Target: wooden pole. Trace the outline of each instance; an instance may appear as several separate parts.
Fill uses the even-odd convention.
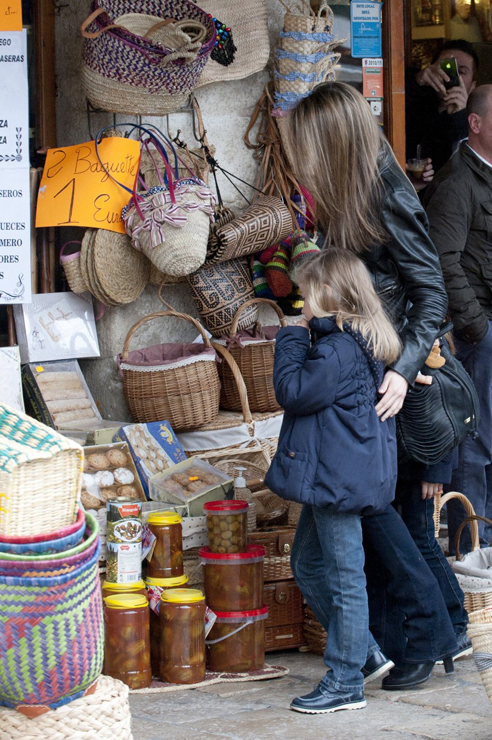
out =
[[[388,139],[401,166],[405,169],[405,52],[404,25],[404,0],[387,0],[383,8],[383,34],[384,68],[385,130]]]

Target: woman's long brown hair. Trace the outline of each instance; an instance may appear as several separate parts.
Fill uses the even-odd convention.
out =
[[[313,195],[316,205],[316,215],[328,245],[349,249],[359,254],[372,244],[385,239],[386,234],[380,219],[381,186],[378,164],[378,157],[384,140],[367,101],[350,85],[339,82],[327,82],[316,87],[310,96],[303,99],[288,117],[289,125],[288,134],[294,159],[294,171],[299,180]]]

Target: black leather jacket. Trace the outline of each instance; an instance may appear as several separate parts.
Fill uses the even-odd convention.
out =
[[[385,149],[381,155],[380,171],[383,188],[381,208],[381,220],[389,236],[385,243],[374,245],[360,255],[370,271],[376,291],[382,300],[399,333],[403,346],[401,356],[391,367],[412,384],[429,353],[446,313],[447,300],[442,273],[436,249],[429,236],[427,217],[411,184],[397,163],[390,149]]]

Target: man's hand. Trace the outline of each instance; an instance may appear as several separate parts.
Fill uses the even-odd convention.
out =
[[[431,158],[427,158],[427,162],[421,179],[417,180],[412,176],[412,172],[407,168],[407,175],[415,189],[418,192],[428,185],[433,179],[435,174],[433,167]]]
[[[432,483],[421,481],[422,500],[431,499],[436,495],[443,493],[443,484],[439,483]]]
[[[439,61],[418,72],[415,79],[419,86],[431,86],[435,91],[444,95],[447,92],[443,82],[449,82],[450,80],[449,76],[441,69]]]
[[[446,109],[448,114],[452,114],[457,112],[466,108],[468,97],[468,93],[464,84],[463,79],[459,76],[460,85],[449,89],[444,96],[444,101],[446,104]]]
[[[385,421],[398,413],[402,406],[408,389],[408,383],[405,378],[395,371],[389,369],[385,374],[383,381],[378,391],[383,396],[375,407],[377,414],[381,421]]]

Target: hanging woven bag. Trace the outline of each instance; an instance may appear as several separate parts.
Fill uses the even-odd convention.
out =
[[[134,421],[143,423],[168,420],[175,431],[191,429],[213,421],[219,413],[220,384],[217,368],[215,352],[205,331],[198,321],[188,315],[172,311],[162,311],[143,318],[134,325],[128,333],[118,363],[123,380],[123,390],[128,407]],[[129,351],[130,342],[135,332],[144,324],[162,317],[175,317],[190,322],[203,338],[203,342],[171,343],[156,345],[140,350]]]
[[[212,17],[188,0],[104,0],[104,8],[99,0],[95,0],[91,6],[91,13],[81,26],[81,32],[84,38],[82,81],[86,95],[94,107],[115,112],[144,115],[163,115],[177,110],[185,104],[189,94],[194,88],[215,45],[216,31]],[[193,33],[188,33],[189,44],[183,45],[179,34],[196,28],[197,23],[205,30],[204,37],[198,44]],[[163,21],[177,25],[173,40],[162,35],[165,28]],[[148,23],[143,25],[135,16],[148,16]]]
[[[272,412],[281,408],[276,399],[273,384],[273,373],[275,342],[276,335],[280,327],[274,326],[262,326],[257,322],[254,328],[237,332],[242,313],[250,306],[261,304],[271,306],[275,311],[282,327],[288,325],[283,313],[275,302],[267,299],[257,298],[246,302],[238,311],[230,328],[229,336],[216,341],[227,348],[237,364],[246,386],[250,408],[251,412]],[[219,375],[221,383],[221,391],[220,404],[221,408],[234,411],[241,411],[242,405],[236,381],[228,364],[223,362],[219,366]]]

